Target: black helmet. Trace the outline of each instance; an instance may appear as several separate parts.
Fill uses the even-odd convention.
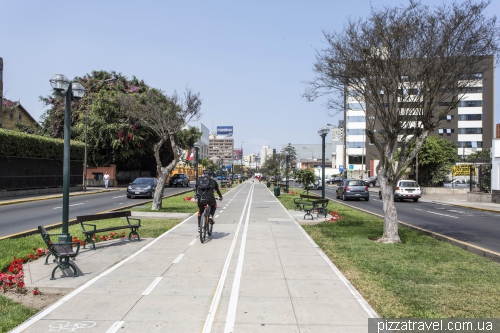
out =
[[[212,170],[208,169],[205,169],[203,172],[203,174],[207,176],[212,177],[213,173]]]

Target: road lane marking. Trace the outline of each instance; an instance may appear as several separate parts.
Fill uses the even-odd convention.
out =
[[[113,199],[117,198],[121,198],[126,196],[127,195],[122,195],[120,196],[112,197]]]
[[[108,333],[113,333],[117,332],[120,327],[126,322],[124,321],[117,321],[105,332]]]
[[[248,205],[251,195],[253,192],[254,185],[252,184],[243,208],[233,240],[220,277],[216,289],[212,302],[210,306],[209,311],[202,330],[202,333],[210,333],[215,317],[220,299],[227,275],[232,256],[238,237],[239,233],[247,207],[247,205],[250,210],[250,206]]]
[[[253,188],[252,191],[252,195],[250,199],[249,206],[246,217],[245,224],[242,236],[237,265],[233,282],[231,294],[226,318],[226,322],[225,326],[224,333],[233,333],[234,329],[236,312],[238,300],[241,281],[242,270],[246,245],[246,241],[249,222],[249,218],[250,214],[252,201],[253,197]]]
[[[77,203],[79,204],[75,204],[69,205],[69,207],[74,206],[82,205],[86,203]],[[61,209],[64,207],[60,206],[62,207],[55,207],[52,209]]]
[[[183,258],[184,254],[181,254],[171,263],[175,264],[177,263]]]
[[[189,246],[191,246],[195,244],[197,242],[198,238],[196,238],[192,240],[189,244]]]
[[[151,292],[157,285],[162,279],[164,277],[157,277],[148,287],[141,295],[145,296],[150,294]]]
[[[419,209],[415,208],[415,210],[422,211],[432,214],[443,216],[447,217],[454,218],[458,219],[459,217],[439,213],[430,211],[424,211],[423,209]]]

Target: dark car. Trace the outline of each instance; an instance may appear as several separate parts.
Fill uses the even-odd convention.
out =
[[[331,184],[337,184],[335,183],[340,184],[342,181],[342,177],[333,177],[328,179],[327,178],[326,183]]]
[[[376,175],[373,176],[368,178],[364,180],[366,184],[370,187],[373,187],[377,185],[378,176]]]
[[[175,187],[179,186],[183,187],[185,184],[185,186],[189,186],[189,181],[190,183],[189,176],[188,178],[187,174],[174,174],[170,179],[168,185],[170,187],[175,186]]]
[[[156,188],[157,184],[157,179],[152,177],[142,177],[136,179],[131,183],[129,185],[126,192],[127,198],[140,197],[144,197],[153,198],[154,192]]]
[[[338,199],[343,198],[341,199],[345,201],[349,199],[358,199],[362,198],[366,201],[369,201],[369,192],[368,187],[364,181],[362,180],[349,179],[345,179],[337,188],[336,193],[336,198]]]

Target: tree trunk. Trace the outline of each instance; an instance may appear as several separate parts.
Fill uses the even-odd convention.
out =
[[[401,243],[401,241],[398,232],[398,224],[397,211],[394,202],[395,180],[390,180],[384,175],[385,173],[382,167],[377,167],[377,171],[378,177],[380,184],[380,188],[382,196],[384,215],[384,226],[383,233],[382,237],[378,239],[378,242],[389,244],[396,243]]]
[[[157,164],[157,174],[158,184],[156,188],[152,205],[152,211],[158,211],[162,206],[162,200],[166,179],[171,171],[175,168],[178,159],[178,155],[173,136],[170,136],[171,145],[173,150],[174,158],[168,165],[164,167],[161,165],[161,161],[159,151],[166,139],[161,139],[154,147],[154,151],[155,157]]]

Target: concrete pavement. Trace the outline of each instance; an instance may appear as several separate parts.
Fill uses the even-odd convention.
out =
[[[298,224],[296,218],[285,209],[264,184],[247,182],[226,193],[217,210],[213,236],[207,242],[201,245],[197,231],[197,218],[194,214],[160,237],[139,242],[117,241],[107,244],[98,242],[96,251],[84,249],[75,262],[82,276],[71,278],[56,272],[56,280],[49,280],[54,263],[45,266],[42,259],[28,264],[26,270],[32,278],[29,285],[53,291],[62,288],[70,293],[11,332],[45,332],[83,329],[88,332],[234,332],[367,332],[367,318],[378,316]]]

